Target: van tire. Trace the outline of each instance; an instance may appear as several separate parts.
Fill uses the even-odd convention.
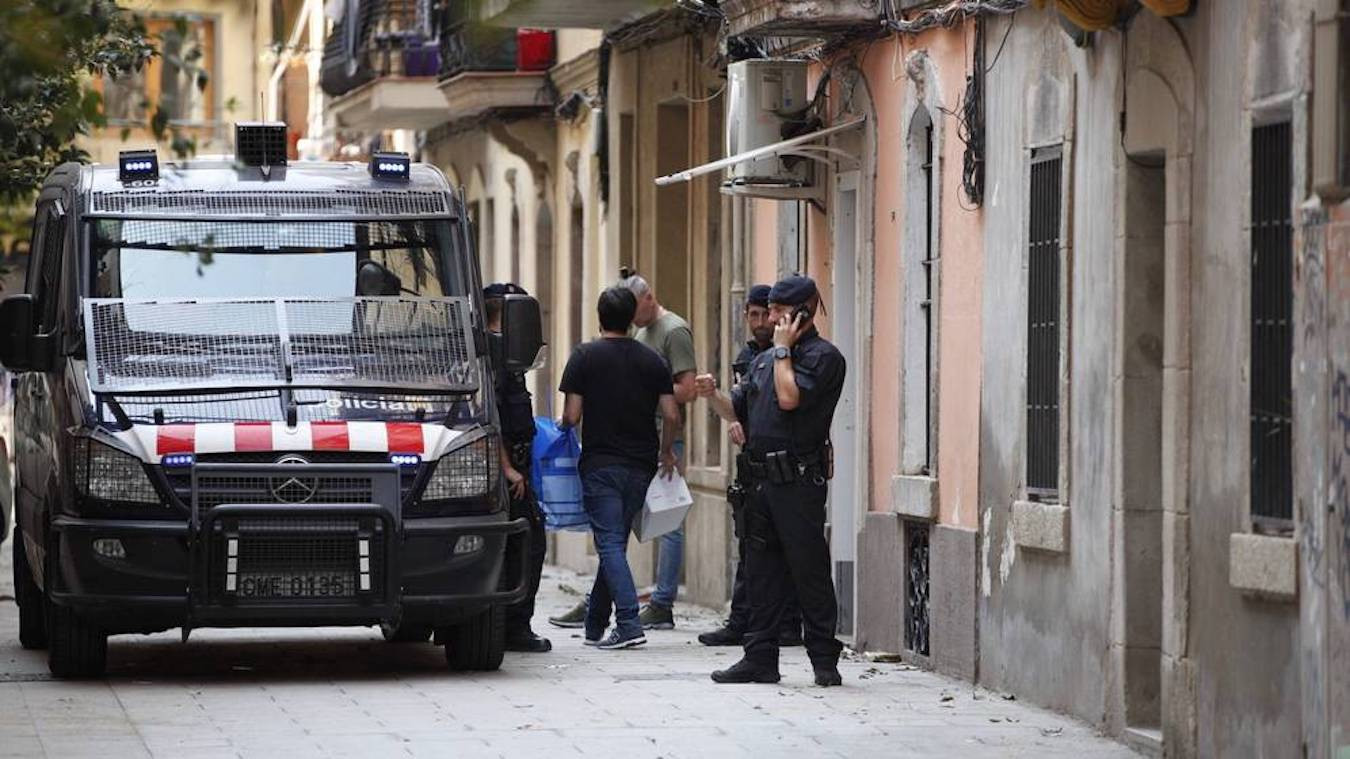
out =
[[[48,644],[47,629],[43,605],[43,595],[33,578],[22,536],[16,527],[11,537],[13,556],[13,577],[15,592],[15,599],[19,612],[19,638],[22,648],[30,650],[38,650],[46,648]]]
[[[47,601],[47,626],[49,634],[48,662],[50,673],[59,678],[95,678],[103,676],[106,669],[107,633],[83,620],[69,607],[59,606]]]
[[[499,669],[504,656],[505,646],[505,607],[493,606],[486,611],[456,626],[449,628],[446,643],[446,658],[451,671],[494,671]]]
[[[409,625],[404,622],[395,627],[387,624],[381,624],[381,631],[385,641],[393,643],[424,643],[431,639],[433,630],[428,626]]]

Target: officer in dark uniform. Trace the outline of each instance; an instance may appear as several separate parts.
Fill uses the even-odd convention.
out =
[[[750,606],[747,596],[746,550],[742,516],[748,491],[752,484],[746,467],[738,466],[736,478],[728,488],[727,500],[733,511],[733,524],[739,545],[738,560],[734,576],[730,615],[722,628],[698,635],[698,641],[707,646],[739,646],[743,644],[745,633],[749,626]],[[772,346],[773,324],[768,317],[768,298],[771,288],[768,284],[757,284],[749,289],[744,309],[744,316],[752,337],[745,345],[732,363],[733,386],[739,384],[746,375],[754,358]],[[780,634],[780,646],[798,646],[802,645],[800,612],[794,594],[788,601]],[[735,444],[743,446],[745,442],[743,426],[738,422],[732,425],[731,436]]]
[[[827,483],[832,469],[829,434],[832,418],[843,387],[846,365],[838,349],[819,335],[812,321],[820,299],[813,279],[795,274],[775,284],[769,296],[770,317],[775,321],[773,348],[755,357],[747,376],[728,396],[717,391],[713,375],[701,375],[695,383],[700,394],[708,398],[721,417],[744,424],[748,441],[742,464],[749,470],[752,483],[744,515],[751,612],[743,659],[727,669],[714,672],[711,678],[718,683],[779,682],[779,629],[788,599],[795,593],[800,604],[805,630],[805,643],[817,686],[834,686],[842,683],[836,664],[843,645],[834,637],[837,621],[837,604],[832,580],[829,548],[824,535]]]
[[[524,289],[513,283],[496,283],[484,288],[484,296],[494,381],[494,389],[501,427],[501,459],[511,495],[510,514],[511,519],[525,517],[529,522],[529,559],[526,580],[528,591],[524,599],[506,609],[506,649],[512,651],[541,653],[551,651],[551,642],[533,633],[531,623],[546,550],[544,520],[530,486],[531,448],[535,432],[532,399],[523,374],[504,370],[501,324],[503,297],[509,294],[527,294]],[[519,567],[519,554],[509,550],[505,567]],[[518,542],[509,544],[518,550]]]

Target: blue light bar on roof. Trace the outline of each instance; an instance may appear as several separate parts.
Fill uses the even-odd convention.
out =
[[[156,151],[152,149],[120,151],[118,162],[118,178],[120,183],[151,181],[157,181],[159,177],[159,169]]]
[[[407,153],[397,152],[377,152],[372,155],[369,168],[371,176],[378,180],[408,182],[410,177],[410,159]]]

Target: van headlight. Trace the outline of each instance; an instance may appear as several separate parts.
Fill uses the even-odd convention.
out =
[[[80,495],[92,499],[129,503],[159,505],[162,501],[139,459],[131,455],[87,438],[77,436],[73,443],[73,459],[75,486]]]
[[[420,500],[427,505],[435,505],[439,502],[468,499],[484,499],[496,490],[499,465],[496,435],[488,434],[449,452],[434,463],[434,468],[423,489]]]

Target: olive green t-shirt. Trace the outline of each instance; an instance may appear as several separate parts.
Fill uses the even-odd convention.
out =
[[[689,325],[683,318],[672,312],[666,311],[650,324],[636,330],[633,336],[639,342],[655,351],[669,364],[673,378],[683,373],[696,370],[696,362],[692,334]],[[681,419],[684,420],[684,408],[681,404]],[[683,438],[681,434],[677,434],[677,439]]]

